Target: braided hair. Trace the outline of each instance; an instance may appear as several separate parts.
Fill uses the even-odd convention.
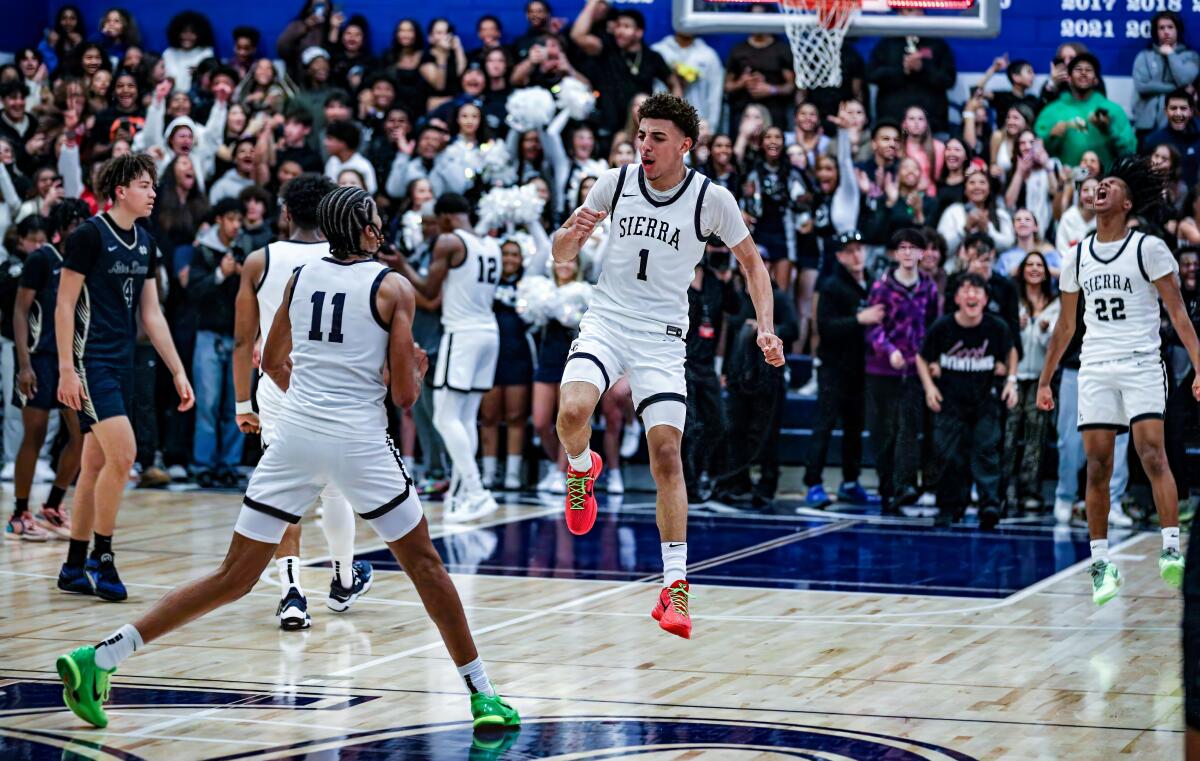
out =
[[[1101,179],[1111,177],[1122,181],[1126,187],[1126,193],[1131,205],[1130,216],[1142,216],[1164,203],[1169,178],[1167,173],[1152,168],[1149,158],[1135,155],[1129,155],[1116,160],[1103,175]]]
[[[337,259],[344,259],[360,252],[361,237],[366,228],[372,225],[376,207],[371,195],[362,189],[344,185],[322,197],[317,209],[318,226],[330,244],[330,253]]]

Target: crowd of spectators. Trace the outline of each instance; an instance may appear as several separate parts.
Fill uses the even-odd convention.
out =
[[[436,233],[431,202],[444,192],[459,192],[477,203],[498,186],[523,186],[543,204],[536,219],[493,223],[506,255],[497,311],[502,325],[501,371],[481,410],[483,474],[492,486],[562,488],[553,422],[561,367],[582,307],[603,266],[602,230],[576,266],[548,264],[549,236],[606,168],[636,163],[637,105],[650,92],[666,90],[685,97],[698,111],[703,129],[688,162],[737,196],[775,284],[777,329],[793,353],[813,356],[813,373],[800,394],[818,397],[805,479],[809,506],[830,504],[821,480],[834,427],[843,429],[841,500],[875,503],[891,514],[932,494],[951,518],[976,498],[983,512],[1042,509],[1045,452],[1059,450],[1058,513],[1077,498],[1078,440],[1071,419],[1038,411],[1032,397],[1057,310],[1056,283],[1063,254],[1094,228],[1091,195],[1104,165],[1141,149],[1173,179],[1159,212],[1136,222],[1179,248],[1187,304],[1197,313],[1196,251],[1200,249],[1200,127],[1195,115],[1200,56],[1185,45],[1184,20],[1169,10],[1153,16],[1151,42],[1133,64],[1134,103],[1109,100],[1100,61],[1079,42],[1063,43],[1050,63],[998,58],[959,104],[947,95],[958,79],[953,52],[940,38],[882,38],[864,57],[849,40],[842,51],[843,83],[837,88],[797,89],[790,48],[783,35],[751,34],[722,58],[704,39],[679,33],[651,42],[639,9],[590,0],[572,21],[556,18],[546,0],[527,1],[525,29],[503,29],[498,18],[398,20],[384,48],[373,49],[371,22],[320,0],[307,0],[273,43],[256,28],[241,25],[219,40],[204,13],[187,10],[171,19],[161,52],[144,47],[135,17],[116,7],[95,20],[63,5],[48,32],[0,68],[0,229],[7,261],[0,273],[1,351],[5,395],[18,371],[12,348],[12,297],[25,255],[56,238],[49,211],[68,197],[103,211],[91,182],[103,160],[132,151],[149,152],[159,168],[158,202],[147,224],[161,250],[160,290],[179,350],[192,369],[197,401],[194,416],[159,405],[138,425],[138,477],[145,486],[190,477],[203,485],[230,484],[253,454],[234,424],[230,362],[234,299],[242,259],[276,236],[279,187],[305,171],[374,193],[388,224],[387,257],[405,257],[420,271]],[[778,488],[781,428],[789,389],[805,379],[754,361],[752,313],[727,249],[713,241],[689,291],[687,469],[690,497],[765,506]],[[402,447],[430,492],[445,488],[447,465],[425,403],[394,415]],[[636,450],[637,426],[625,387],[617,383],[603,405],[607,463]],[[521,306],[531,277],[562,296],[556,319],[533,319]],[[415,333],[433,361],[440,335],[436,301],[421,303]],[[880,482],[878,498],[859,485],[864,431],[869,431]],[[151,371],[139,374],[138,397],[153,399],[170,381]],[[4,456],[10,467],[21,418],[5,413]],[[592,94],[584,112],[562,101],[570,79]],[[535,87],[555,104],[542,119],[528,120]],[[485,168],[500,145],[504,172]],[[621,491],[620,468],[612,468],[611,492]]]

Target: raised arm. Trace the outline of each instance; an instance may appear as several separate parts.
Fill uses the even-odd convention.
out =
[[[236,415],[238,426],[245,434],[259,431],[259,418],[248,408],[251,404],[251,378],[253,370],[253,351],[258,335],[259,311],[256,290],[262,277],[266,261],[266,252],[260,248],[249,255],[244,262],[235,304],[234,345],[232,358],[235,399],[239,410]]]
[[[595,11],[598,0],[587,0],[586,4],[577,17],[570,30],[570,39],[586,54],[590,56],[597,56],[603,51],[603,40],[590,32],[594,21]]]

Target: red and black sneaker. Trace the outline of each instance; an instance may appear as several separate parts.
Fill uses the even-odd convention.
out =
[[[671,585],[662,589],[656,606],[651,614],[663,630],[684,638],[690,638],[691,622],[688,606],[690,595],[688,583],[684,580],[678,580]]]
[[[594,493],[594,485],[603,468],[602,460],[599,454],[593,451],[591,467],[588,471],[580,472],[568,467],[566,475],[566,523],[570,532],[576,535],[583,535],[589,532],[594,525],[597,515],[597,503]]]

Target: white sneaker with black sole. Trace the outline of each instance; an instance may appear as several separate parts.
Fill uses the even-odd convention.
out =
[[[355,560],[352,564],[352,572],[353,582],[351,587],[347,588],[342,586],[336,574],[331,582],[330,591],[327,600],[327,607],[334,612],[344,612],[349,609],[358,598],[370,590],[373,578],[373,569],[369,562]]]
[[[301,591],[295,587],[290,587],[287,593],[280,601],[275,615],[279,621],[280,628],[286,631],[294,631],[307,629],[311,627],[311,617],[307,610],[307,600]]]

